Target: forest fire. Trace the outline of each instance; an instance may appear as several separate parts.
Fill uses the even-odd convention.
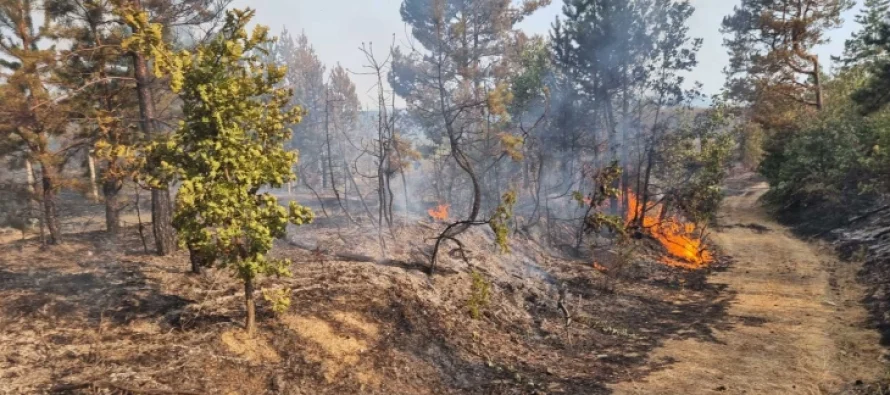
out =
[[[662,258],[661,262],[670,266],[692,269],[699,268],[706,266],[713,262],[713,255],[705,246],[700,236],[696,235],[696,224],[685,222],[678,218],[669,216],[661,220],[658,215],[661,211],[660,205],[651,206],[646,210],[642,210],[641,204],[636,195],[629,193],[628,198],[627,222],[634,220],[634,213],[643,213],[642,225],[645,230],[665,248],[670,255]]]
[[[440,204],[436,207],[428,210],[428,214],[432,219],[442,221],[446,220],[448,217],[448,212],[451,205],[445,204]]]

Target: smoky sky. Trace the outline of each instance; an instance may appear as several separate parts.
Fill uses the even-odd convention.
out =
[[[400,0],[235,0],[234,7],[249,7],[257,9],[257,22],[270,26],[276,36],[284,27],[293,33],[305,32],[318,54],[329,70],[338,62],[349,70],[358,73],[364,72],[365,56],[358,49],[362,43],[373,43],[375,51],[383,56],[394,39],[396,45],[408,45],[411,40],[399,13]],[[731,12],[739,0],[690,0],[697,10],[690,20],[690,35],[704,40],[699,56],[699,65],[687,78],[690,84],[694,81],[702,82],[705,94],[710,95],[719,92],[724,82],[723,68],[729,60],[723,45],[719,28],[722,18]],[[562,0],[553,0],[552,4],[521,23],[520,27],[529,34],[547,35],[554,18],[561,14]],[[845,14],[846,25],[842,28],[829,33],[831,42],[819,49],[820,58],[827,62],[831,55],[842,53],[844,40],[859,27],[852,20],[859,6]],[[375,77],[354,74],[353,79],[356,83],[358,96],[366,109],[376,110]]]

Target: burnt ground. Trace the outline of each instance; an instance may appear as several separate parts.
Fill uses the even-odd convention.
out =
[[[594,270],[588,261],[559,257],[531,240],[513,239],[513,254],[497,255],[490,248],[490,236],[480,229],[465,236],[473,268],[454,258],[442,259],[442,269],[431,278],[421,271],[371,263],[347,262],[280,243],[274,253],[294,260],[292,278],[262,280],[266,289],[290,289],[293,304],[284,315],[276,315],[258,292],[259,334],[255,340],[241,337],[242,302],[240,285],[225,270],[210,270],[199,276],[187,274],[187,257],[160,258],[144,254],[134,228],[128,228],[126,240],[109,244],[100,231],[70,234],[65,245],[41,251],[36,241],[12,241],[0,246],[0,393],[394,393],[586,393],[610,393],[609,384],[640,380],[675,363],[670,359],[652,359],[652,351],[670,340],[718,341],[713,332],[762,323],[755,317],[728,315],[727,308],[734,295],[725,285],[710,284],[704,273],[669,268],[642,258],[628,268],[615,267],[604,273]],[[360,231],[345,235],[332,226],[319,225],[291,236],[331,248],[374,255],[375,237]],[[417,260],[410,241],[435,234],[436,224],[414,224],[397,233],[387,255],[406,261]],[[473,269],[490,282],[491,294],[478,320],[468,314]],[[561,288],[566,288],[565,304],[571,315],[569,325],[557,303]],[[708,270],[721,270],[728,260]]]
[[[864,273],[882,268],[878,261],[837,261],[828,249],[807,244],[765,216],[755,203],[763,188],[743,179],[731,192],[715,235],[718,263],[704,270],[688,271],[657,264],[657,250],[646,240],[636,241],[637,259],[623,266],[608,244],[582,260],[536,242],[534,230],[512,237],[510,254],[495,253],[489,230],[476,228],[461,237],[469,252],[469,263],[446,251],[434,276],[424,273],[426,244],[444,225],[412,219],[384,238],[388,260],[377,263],[359,262],[305,249],[306,244],[342,256],[381,257],[378,234],[370,228],[352,226],[343,219],[321,219],[317,224],[296,229],[273,252],[293,260],[293,277],[262,280],[263,289],[291,292],[291,307],[277,315],[258,291],[259,334],[252,340],[242,335],[242,289],[226,270],[209,270],[200,275],[189,275],[186,255],[162,258],[145,254],[134,226],[119,243],[106,241],[102,232],[88,232],[94,219],[71,220],[66,245],[41,250],[35,240],[20,241],[15,234],[0,243],[0,393],[200,393],[269,394],[364,393],[571,394],[626,393],[821,393],[876,394],[889,388],[876,379],[884,369],[878,331],[887,294],[879,283],[860,284]],[[469,313],[475,272],[490,285],[490,296],[475,320]]]

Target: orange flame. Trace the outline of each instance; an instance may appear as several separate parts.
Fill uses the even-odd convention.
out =
[[[439,204],[436,208],[430,209],[428,211],[429,216],[436,220],[443,221],[448,218],[448,212],[451,205],[445,204]]]
[[[598,271],[602,273],[606,273],[608,270],[607,268],[597,262],[594,262],[593,264],[593,268]]]
[[[657,217],[662,208],[658,205],[651,206],[646,210],[642,210],[641,204],[633,193],[628,193],[628,199],[627,222],[634,220],[634,213],[645,213],[642,222],[643,228],[665,248],[670,256],[662,257],[661,262],[670,266],[692,269],[703,267],[713,262],[713,254],[705,248],[701,239],[696,233],[696,224],[683,222],[679,218],[669,217],[662,220]]]

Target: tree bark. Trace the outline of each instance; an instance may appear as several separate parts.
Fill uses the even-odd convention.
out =
[[[155,240],[156,253],[161,256],[170,255],[176,248],[175,235],[172,225],[172,217],[169,190],[165,189],[153,188],[151,192],[152,200],[152,229]],[[150,137],[156,133],[154,122],[155,118],[155,112],[153,100],[149,84],[149,74],[146,59],[142,54],[133,52],[132,56],[134,64],[134,72],[137,83],[137,92],[140,114],[140,126],[143,132]]]
[[[190,257],[191,269],[191,274],[201,274],[203,268],[209,267],[211,263],[200,251],[196,249],[191,246],[188,247]]]
[[[255,311],[255,303],[253,297],[254,288],[253,279],[249,278],[244,280],[245,303],[246,313],[245,329],[249,337],[253,338],[256,332]]]
[[[41,162],[41,169],[42,191],[44,215],[49,234],[48,244],[53,245],[58,245],[62,243],[62,238],[55,199],[56,186],[55,173],[51,166]]]
[[[90,151],[87,156],[89,173],[91,188],[91,197],[94,202],[97,203],[99,202],[99,196],[97,179],[95,159]]]
[[[108,236],[114,239],[118,239],[120,232],[120,224],[119,213],[120,213],[118,196],[123,184],[118,180],[106,180],[103,185],[103,192],[105,204],[106,229]]]

